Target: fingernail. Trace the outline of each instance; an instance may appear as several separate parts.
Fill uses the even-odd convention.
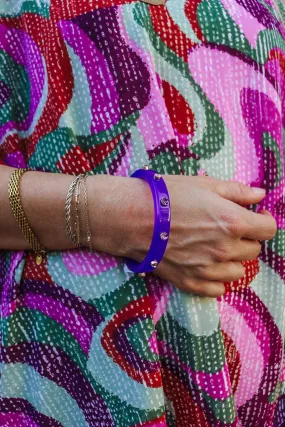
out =
[[[259,195],[264,195],[266,194],[266,190],[261,188],[255,187],[251,187],[254,192]]]

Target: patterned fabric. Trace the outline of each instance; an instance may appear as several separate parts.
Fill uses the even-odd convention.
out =
[[[152,6],[138,0],[0,0],[0,158],[2,163],[16,167],[28,166],[37,170],[74,174],[82,172],[128,176],[145,163],[162,174],[198,175],[206,171],[211,176],[226,180],[231,179],[267,189],[267,196],[258,208],[270,210],[278,222],[278,232],[274,240],[264,244],[259,259],[247,263],[246,276],[238,282],[227,284],[227,295],[217,300],[197,297],[177,290],[172,284],[152,275],[145,279],[129,273],[122,259],[95,251],[79,250],[48,253],[47,265],[37,266],[33,254],[14,251],[1,251],[0,263],[1,313],[1,344],[0,425],[8,427],[132,427],[285,426],[285,370],[283,362],[285,323],[285,280],[284,168],[285,90],[285,0],[167,0],[166,5]]]

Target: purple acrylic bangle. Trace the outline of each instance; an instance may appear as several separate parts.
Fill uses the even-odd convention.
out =
[[[136,170],[131,176],[132,177],[144,179],[149,185],[152,193],[154,204],[154,227],[151,245],[145,258],[141,263],[129,258],[125,258],[127,267],[132,271],[144,275],[144,273],[151,272],[155,269],[162,259],[164,255],[167,246],[169,235],[171,218],[170,199],[166,184],[161,175],[160,175],[154,170],[150,169],[146,166],[143,167],[145,168]]]

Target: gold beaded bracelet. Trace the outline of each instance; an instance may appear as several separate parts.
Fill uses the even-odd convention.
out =
[[[30,171],[30,169],[21,169],[17,169],[11,174],[8,185],[8,191],[9,199],[13,213],[22,232],[24,236],[28,242],[30,246],[36,255],[36,261],[37,265],[41,265],[43,258],[46,254],[46,250],[39,242],[32,229],[31,228],[27,219],[21,203],[20,190],[20,181],[24,173]]]

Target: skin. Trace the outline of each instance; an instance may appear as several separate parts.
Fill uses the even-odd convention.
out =
[[[217,180],[207,177],[195,177],[172,175],[163,175],[170,197],[172,219],[169,240],[164,257],[153,274],[171,282],[175,286],[185,291],[208,297],[219,297],[225,292],[223,282],[228,282],[242,278],[246,272],[241,261],[256,259],[262,249],[259,240],[271,240],[277,232],[276,222],[269,212],[254,213],[246,209],[246,206],[260,202],[266,193],[259,189],[255,190],[242,184]],[[152,239],[154,211],[152,196],[149,186],[145,181],[135,178],[106,175],[89,176],[87,181],[91,232],[93,249],[121,257],[129,257],[141,262],[147,254]],[[68,188],[74,177],[68,175],[37,172],[32,171],[24,174],[21,181],[20,192],[23,207],[32,229],[43,246],[48,250],[61,250],[74,248],[67,235],[65,228],[65,201]],[[6,166],[0,166],[0,249],[15,250],[30,250],[28,245],[20,230],[11,210],[7,190],[9,178],[14,169]],[[83,198],[80,207],[80,212],[82,235],[82,244],[87,246],[85,223],[85,209]]]

